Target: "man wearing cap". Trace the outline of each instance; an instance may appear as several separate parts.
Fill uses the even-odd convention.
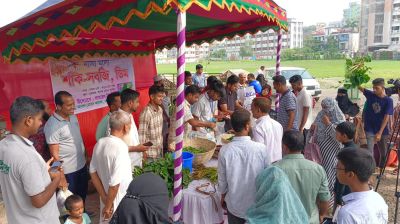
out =
[[[192,75],[193,84],[198,86],[202,89],[204,89],[205,88],[207,84],[206,83],[206,76],[203,72],[203,66],[201,64],[197,64],[196,67],[196,73]]]

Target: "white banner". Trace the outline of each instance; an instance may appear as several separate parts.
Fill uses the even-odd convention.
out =
[[[54,96],[59,91],[67,91],[74,97],[76,110],[75,111],[76,114],[96,109],[107,106],[106,102],[106,98],[108,94],[116,91],[120,91],[127,88],[135,89],[134,72],[132,59],[130,58],[113,59],[97,58],[89,59],[75,61],[59,60],[50,62],[50,70],[53,92]]]

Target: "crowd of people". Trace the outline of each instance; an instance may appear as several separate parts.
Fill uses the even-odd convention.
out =
[[[393,127],[388,123],[394,111],[400,111],[400,105],[393,109],[393,100],[384,93],[384,79],[373,80],[373,91],[359,87],[366,98],[363,119],[369,149],[362,149],[353,141],[357,127],[347,118],[357,114],[355,108],[349,110],[348,105],[354,105],[347,97],[345,90],[339,89],[337,98],[324,98],[321,103],[322,109],[313,121],[312,98],[303,86],[302,77],[296,74],[289,79],[290,89],[284,76],[274,76],[272,85],[266,82],[263,65],[256,79],[254,74],[241,74],[228,77],[225,84],[214,76],[205,77],[203,66],[198,64],[195,73],[185,72],[184,137],[215,137],[216,122],[225,122],[224,131],[234,133],[232,141],[221,148],[218,159],[218,190],[221,195],[221,206],[227,210],[228,224],[243,223],[330,223],[328,217],[335,214],[332,221],[340,224],[355,223],[388,223],[388,207],[382,197],[370,188],[369,184],[377,162],[379,169],[384,167],[388,136]],[[0,183],[9,223],[60,223],[60,213],[56,201],[56,191],[70,191],[72,195],[65,200],[66,215],[61,221],[67,223],[88,223],[93,212],[85,209],[89,177],[100,197],[100,223],[168,223],[168,194],[166,184],[160,177],[147,173],[133,180],[132,172],[135,167],[141,167],[144,160],[153,161],[161,158],[175,140],[175,109],[170,110],[170,97],[164,87],[164,78],[156,75],[153,86],[149,88],[149,103],[141,110],[138,128],[132,115],[139,107],[139,92],[129,89],[109,94],[106,101],[110,110],[99,123],[96,132],[96,142],[91,159],[86,154],[78,120],[74,113],[75,106],[73,96],[63,90],[54,95],[55,113],[50,111],[48,102],[25,96],[18,97],[12,104],[10,110],[12,132],[0,142]],[[321,155],[321,164],[306,159],[303,154],[304,149],[314,136]],[[241,98],[240,90],[249,87],[254,88],[255,95],[248,109]],[[273,99],[271,86],[279,93],[279,108],[275,108],[277,119],[271,117]],[[376,142],[381,156],[378,161],[374,159],[372,150]]]

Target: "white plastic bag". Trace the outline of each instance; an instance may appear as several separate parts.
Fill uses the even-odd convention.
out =
[[[67,189],[64,191],[65,190],[60,190],[57,192],[56,199],[58,208],[61,216],[66,214],[66,210],[64,206],[65,201],[69,196],[73,195],[73,193]]]

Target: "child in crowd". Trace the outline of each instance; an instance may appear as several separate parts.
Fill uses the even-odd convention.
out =
[[[64,204],[68,214],[68,218],[66,220],[64,224],[90,224],[91,222],[90,218],[89,217],[85,212],[84,214],[84,203],[82,199],[79,195],[70,195],[66,200]]]
[[[355,144],[353,140],[355,135],[356,129],[355,125],[353,123],[349,122],[343,122],[339,124],[338,124],[336,128],[336,138],[339,142],[343,144],[344,148],[341,150],[350,149],[359,149],[359,146]],[[350,189],[347,185],[340,184],[338,180],[336,180],[334,188],[335,196],[335,207],[339,206],[338,205],[342,206],[343,202],[342,197],[350,193],[351,193]]]
[[[369,187],[369,180],[375,169],[375,162],[371,154],[366,150],[349,149],[345,149],[338,153],[337,157],[338,161],[336,169],[337,171],[337,177],[340,183],[349,186],[352,193],[345,196],[343,196],[344,206],[340,208],[337,218],[337,224],[344,224],[353,223],[351,224],[373,223],[386,224],[388,221],[388,206],[382,197],[376,192]]]

